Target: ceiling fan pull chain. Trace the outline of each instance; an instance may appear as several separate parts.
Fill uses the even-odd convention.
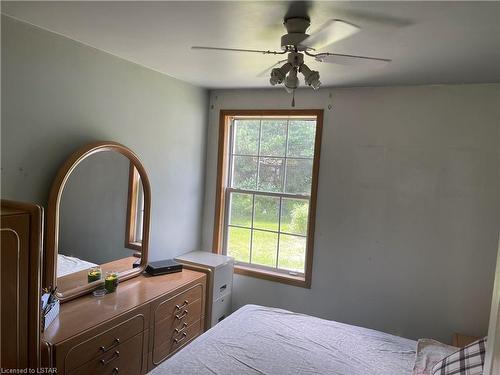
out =
[[[294,107],[295,107],[295,88],[292,93],[293,97],[292,95],[292,99],[291,106]]]

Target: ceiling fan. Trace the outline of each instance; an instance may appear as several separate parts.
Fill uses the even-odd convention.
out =
[[[310,35],[306,33],[310,25],[310,19],[308,15],[302,16],[292,15],[284,18],[283,24],[287,32],[281,38],[281,51],[245,49],[199,46],[191,46],[195,50],[209,50],[283,55],[287,54],[287,58],[279,61],[258,75],[262,76],[270,70],[270,85],[284,84],[285,89],[292,94],[299,85],[298,73],[302,74],[307,85],[317,90],[321,84],[319,72],[310,69],[304,62],[304,56],[314,58],[317,62],[350,65],[367,65],[377,67],[383,66],[390,62],[390,59],[363,56],[340,54],[328,52],[318,52],[322,49],[357,33],[361,30],[358,26],[341,19],[332,19],[323,24],[319,29]]]

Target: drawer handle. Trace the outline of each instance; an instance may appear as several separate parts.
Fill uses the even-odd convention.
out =
[[[118,374],[119,370],[119,369],[120,368],[116,367],[114,368],[112,373],[114,374]]]
[[[182,335],[182,337],[178,339],[176,339],[178,338],[174,339],[174,343],[178,343],[182,341],[187,337],[187,333],[184,332]]]
[[[188,313],[188,310],[184,310],[182,314],[179,314],[175,315],[175,318],[179,320],[180,320],[186,317]]]
[[[100,360],[100,362],[102,365],[106,365],[110,363],[116,359],[120,357],[120,353],[119,351],[115,351],[115,353],[107,361],[103,359]]]
[[[120,339],[115,337],[114,342],[110,347],[106,348],[103,346],[102,345],[99,349],[104,353],[115,347],[120,344]]]
[[[177,328],[174,330],[176,334],[180,333],[184,331],[188,325],[185,321],[182,326],[182,328],[178,329],[180,328]]]
[[[188,303],[188,300],[185,300],[182,305],[177,305],[175,306],[177,310],[181,310],[183,308],[188,305],[189,301]]]

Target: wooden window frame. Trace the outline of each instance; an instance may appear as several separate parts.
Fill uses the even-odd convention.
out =
[[[126,219],[125,242],[125,247],[133,250],[140,251],[142,250],[142,242],[137,241],[136,237],[137,213],[138,208],[137,201],[136,197],[138,192],[138,186],[140,182],[140,176],[138,172],[133,163],[130,163],[129,170],[128,188],[127,211]]]
[[[213,253],[222,254],[224,233],[227,174],[229,158],[229,126],[232,118],[236,116],[255,117],[304,116],[316,117],[316,127],[313,162],[311,190],[309,203],[308,226],[306,245],[306,254],[304,275],[295,276],[266,269],[261,269],[250,266],[235,264],[235,273],[306,288],[311,288],[315,227],[318,181],[323,123],[323,109],[298,109],[296,110],[221,110],[219,120],[218,155],[215,207],[213,241]]]

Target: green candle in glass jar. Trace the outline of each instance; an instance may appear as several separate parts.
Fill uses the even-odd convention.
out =
[[[107,293],[111,293],[116,291],[118,284],[118,273],[114,272],[108,272],[106,273],[105,282],[105,288]]]
[[[93,267],[89,269],[88,274],[88,283],[89,283],[100,280],[101,278],[102,272],[100,267]]]

